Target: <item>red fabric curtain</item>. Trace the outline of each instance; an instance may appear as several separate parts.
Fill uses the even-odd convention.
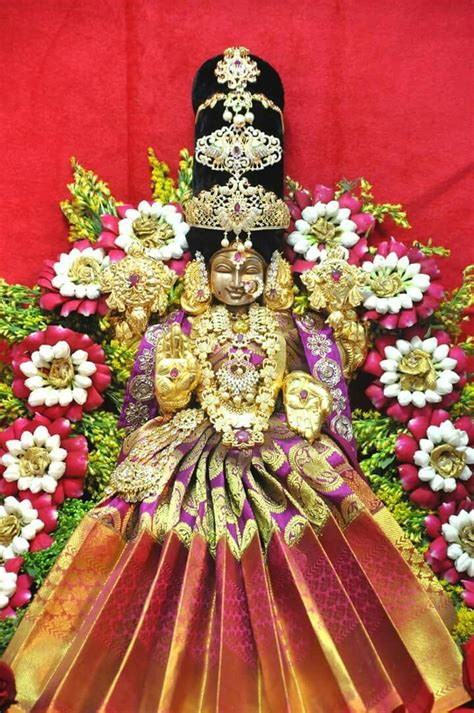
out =
[[[67,248],[67,229],[58,206],[70,177],[69,159],[72,155],[109,182],[115,197],[133,202],[150,195],[146,147],[153,146],[160,157],[175,167],[179,148],[193,144],[193,116],[190,101],[192,77],[202,61],[237,43],[270,61],[280,71],[286,90],[286,172],[307,185],[363,176],[374,184],[379,201],[402,202],[414,227],[407,233],[397,228],[391,231],[407,240],[429,238],[453,249],[452,258],[444,263],[445,282],[451,287],[459,282],[463,266],[473,257],[472,180],[469,173],[473,147],[470,62],[470,1],[438,2],[423,0],[393,3],[370,0],[244,0],[236,2],[168,0],[3,0],[0,4],[1,127],[0,210],[0,274],[9,280],[34,284],[43,260]]]

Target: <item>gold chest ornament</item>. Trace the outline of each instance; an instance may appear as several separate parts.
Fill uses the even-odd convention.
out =
[[[286,345],[275,315],[267,308],[252,304],[247,315],[234,317],[227,308],[221,305],[209,309],[194,320],[190,340],[190,346],[201,367],[201,383],[198,394],[201,404],[217,431],[221,433],[224,445],[239,448],[247,448],[263,442],[270,418],[275,408],[275,401],[282,384],[286,358]],[[223,348],[227,349],[226,358],[218,368],[214,368],[208,356]],[[251,357],[251,344],[263,352],[263,359],[259,367],[253,363]]]

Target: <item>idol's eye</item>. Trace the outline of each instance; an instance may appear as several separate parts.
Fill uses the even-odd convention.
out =
[[[250,266],[246,268],[245,269],[245,274],[255,275],[256,274],[260,274],[261,271],[260,270],[257,266]]]
[[[219,264],[214,267],[214,271],[221,274],[230,274],[232,270],[233,269],[229,266],[225,264]]]

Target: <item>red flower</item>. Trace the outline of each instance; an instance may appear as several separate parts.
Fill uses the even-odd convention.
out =
[[[448,550],[452,543],[452,539],[447,539],[447,535],[443,530],[443,526],[449,525],[451,516],[458,516],[463,512],[470,513],[474,506],[470,497],[458,503],[454,502],[444,503],[438,508],[437,514],[430,514],[425,519],[425,524],[427,535],[432,541],[425,555],[426,560],[436,574],[441,578],[445,579],[451,584],[455,584],[460,581],[463,573],[455,567],[455,555],[449,557]],[[467,605],[471,599],[468,597]]]
[[[421,507],[436,508],[443,502],[454,501],[458,502],[474,494],[474,481],[473,475],[474,452],[471,446],[474,442],[474,422],[468,417],[461,418],[452,423],[449,419],[449,414],[443,410],[436,410],[428,416],[416,416],[407,423],[411,435],[402,434],[398,437],[395,450],[397,458],[403,465],[397,466],[403,487],[409,494],[410,499]],[[441,430],[440,425],[445,424]]]
[[[459,399],[460,391],[466,382],[465,372],[467,363],[466,356],[460,347],[450,345],[450,337],[446,332],[434,331],[431,336],[424,339],[417,334],[410,339],[399,339],[391,335],[385,335],[376,340],[374,349],[370,351],[363,366],[363,370],[378,377],[365,391],[377,410],[385,410],[388,415],[398,421],[406,422],[414,415],[429,417],[434,408],[448,407]]]
[[[362,212],[363,202],[349,193],[345,193],[336,200],[334,189],[317,184],[312,194],[306,190],[301,190],[296,192],[293,200],[288,201],[291,220],[285,237],[287,244],[285,248],[285,252],[295,271],[301,272],[312,267],[315,261],[323,257],[326,246],[323,232],[328,231],[328,243],[334,239],[333,232],[340,236],[335,240],[348,249],[348,263],[359,265],[368,250],[366,237],[370,232],[375,224],[375,219],[370,213]],[[319,216],[312,215],[316,206],[326,206],[332,204],[327,210],[332,215],[322,216],[329,225],[322,225],[318,230],[318,240],[308,231],[312,225],[316,225]],[[333,205],[337,215],[333,215]]]
[[[83,493],[84,483],[88,462],[88,450],[87,441],[84,436],[71,437],[71,423],[62,417],[52,421],[37,413],[33,419],[19,418],[0,434],[0,476],[0,493],[5,496],[14,495],[21,491],[36,493],[44,491],[51,494],[54,504],[61,504],[65,497],[80,497]]]
[[[15,701],[17,692],[16,690],[15,677],[13,672],[9,665],[2,661],[0,661],[0,711],[7,711],[8,707]]]
[[[110,263],[121,259],[126,254],[117,248],[110,249],[105,247],[106,241],[99,239],[96,243],[91,243],[86,240],[81,240],[74,243],[74,247],[67,253],[61,253],[56,260],[45,260],[44,268],[37,282],[45,291],[40,300],[40,306],[46,310],[52,310],[61,305],[60,313],[63,316],[67,316],[72,312],[77,312],[85,316],[96,314],[103,315],[109,310],[106,304],[106,296],[101,293],[100,284],[100,274]]]
[[[416,247],[410,248],[392,238],[387,242],[383,242],[378,246],[376,255],[364,262],[362,266],[368,277],[368,283],[363,289],[364,300],[363,307],[367,310],[364,315],[364,319],[379,322],[382,327],[389,330],[406,328],[415,325],[419,320],[428,318],[437,308],[444,294],[444,288],[438,281],[440,274],[437,264],[432,258],[425,255]]]
[[[466,689],[470,695],[474,697],[474,634],[463,646],[464,659],[463,662],[463,682]]]
[[[54,325],[48,326],[46,330],[31,334],[12,349],[12,364],[15,378],[11,387],[18,398],[28,399],[28,409],[33,412],[38,412],[52,420],[63,417],[76,421],[82,417],[83,410],[89,412],[99,407],[103,402],[102,392],[110,385],[111,373],[105,362],[105,354],[101,347],[87,335]]]
[[[0,619],[15,616],[15,610],[28,604],[32,596],[30,589],[33,583],[32,577],[26,573],[18,574],[24,560],[20,557],[15,557],[6,561],[0,568]],[[0,667],[0,710],[1,710],[4,689],[3,682],[4,670]],[[1,661],[0,666],[6,665]]]

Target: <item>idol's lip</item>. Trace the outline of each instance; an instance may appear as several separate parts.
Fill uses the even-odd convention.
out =
[[[232,298],[240,298],[244,296],[245,292],[246,291],[242,288],[238,289],[233,289],[229,288],[228,287],[227,292]]]

